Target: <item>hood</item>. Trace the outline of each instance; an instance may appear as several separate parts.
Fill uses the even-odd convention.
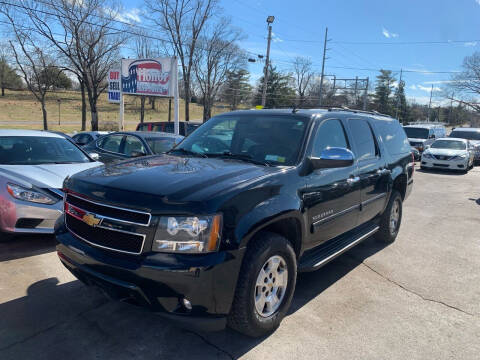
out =
[[[86,163],[55,164],[33,165],[0,165],[0,175],[3,175],[14,181],[18,180],[24,184],[30,184],[42,188],[53,188],[58,189],[62,188],[65,178],[81,171],[96,167],[103,164],[99,162],[90,162]]]
[[[480,147],[480,140],[469,140],[472,145],[476,147]]]
[[[460,150],[446,149],[434,148],[430,148],[426,150],[426,154],[427,153],[434,155],[453,156],[463,155],[467,153],[467,150]]]
[[[427,141],[427,139],[417,138],[408,138],[408,141],[411,142],[419,143],[423,143]]]
[[[201,158],[193,157],[182,157],[167,155],[159,155],[140,158],[96,168],[77,174],[69,179],[67,186],[69,190],[82,194],[91,198],[129,207],[136,207],[151,210],[156,208],[159,203],[163,209],[166,205],[184,204],[190,202],[202,202],[228,192],[248,185],[262,177],[267,177],[272,174],[280,172],[283,168],[273,167],[268,167],[230,159]]]

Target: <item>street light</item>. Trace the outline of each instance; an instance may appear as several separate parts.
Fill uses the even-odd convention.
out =
[[[265,107],[266,103],[266,94],[268,81],[269,69],[269,64],[270,46],[272,34],[272,27],[271,25],[274,21],[275,17],[273,16],[268,16],[266,20],[266,21],[268,25],[268,36],[267,49],[265,66],[264,73],[264,81],[262,95],[262,103],[261,101],[262,108]]]
[[[268,16],[266,21],[267,21],[268,24],[270,24],[274,22],[275,17],[273,16]]]

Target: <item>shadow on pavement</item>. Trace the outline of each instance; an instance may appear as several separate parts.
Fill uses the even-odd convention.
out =
[[[46,253],[55,251],[56,240],[53,235],[48,236],[42,235],[19,235],[11,239],[0,243],[0,262],[22,258]]]
[[[26,296],[0,304],[0,358],[7,359],[36,358],[40,359],[63,358],[75,359],[80,358],[101,358],[110,359],[145,358],[184,359],[237,358],[245,354],[265,340],[265,338],[253,339],[242,335],[228,329],[214,333],[201,332],[178,328],[175,324],[149,312],[131,305],[110,301],[94,288],[87,287],[78,281],[59,284],[57,278],[49,278],[30,285]],[[379,244],[372,239],[368,239],[318,271],[299,275],[296,290],[288,316],[300,309],[355,268],[365,259],[384,248],[385,244]]]
[[[468,174],[462,171],[453,170],[449,170],[445,169],[446,170],[438,169],[426,169],[416,168],[415,170],[422,173],[439,174],[443,175],[460,176],[466,175]]]

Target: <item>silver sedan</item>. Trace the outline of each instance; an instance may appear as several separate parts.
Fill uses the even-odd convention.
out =
[[[76,173],[102,164],[91,159],[72,142],[57,134],[30,130],[0,130],[0,239],[5,239],[14,234],[29,233],[49,234],[54,232],[54,224],[63,211],[63,197],[62,186],[65,178]]]

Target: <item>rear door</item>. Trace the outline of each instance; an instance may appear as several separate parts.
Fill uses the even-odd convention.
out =
[[[380,148],[370,121],[366,118],[358,118],[356,119],[348,119],[348,125],[353,143],[354,151],[357,163],[358,176],[360,177],[361,197],[361,208],[359,220],[361,224],[365,223],[373,218],[382,211],[386,203],[389,186],[390,176],[390,171],[387,167],[386,159],[380,152]]]
[[[330,169],[317,169],[307,176],[307,186],[305,192],[301,195],[308,212],[308,218],[310,222],[310,228],[312,235],[312,242],[309,247],[315,246],[352,229],[357,226],[359,213],[360,199],[360,186],[356,172],[356,165],[347,167]],[[332,118],[324,120],[317,124],[313,132],[311,151],[309,155],[313,157],[320,157],[321,152],[328,147],[339,147],[351,149],[344,125],[340,119]]]

